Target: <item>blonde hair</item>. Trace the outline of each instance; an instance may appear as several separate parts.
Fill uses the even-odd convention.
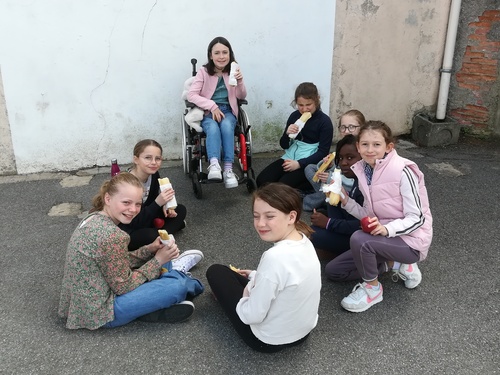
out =
[[[107,192],[111,196],[115,195],[118,191],[120,185],[129,184],[129,185],[143,189],[143,185],[137,177],[132,174],[128,172],[121,172],[105,182],[101,185],[99,193],[94,196],[92,200],[93,210],[91,211],[99,211],[103,210],[104,206],[104,198]]]
[[[338,126],[342,125],[341,124],[342,118],[345,116],[350,116],[355,117],[360,126],[364,125],[366,122],[365,117],[362,112],[356,109],[351,109],[341,115],[339,118]]]

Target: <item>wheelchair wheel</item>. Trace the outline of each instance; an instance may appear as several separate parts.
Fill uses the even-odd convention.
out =
[[[184,121],[184,116],[181,116],[182,130],[182,145],[183,163],[184,173],[189,175],[190,171],[192,155],[192,151],[191,147],[188,147],[189,141],[189,130],[187,130],[187,126],[188,126]]]
[[[247,178],[246,185],[247,189],[250,194],[254,192],[257,189],[257,185],[255,180],[256,179],[248,177],[250,178]]]
[[[202,199],[202,189],[200,180],[199,175],[197,172],[193,172],[191,177],[193,190],[196,198],[198,199]]]

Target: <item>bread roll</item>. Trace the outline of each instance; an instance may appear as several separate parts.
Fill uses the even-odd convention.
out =
[[[336,153],[334,152],[330,154],[326,162],[323,162],[318,169],[318,171],[314,174],[313,179],[312,177],[313,182],[319,182],[319,178],[318,176],[319,174],[324,172],[333,161],[335,157]]]
[[[167,231],[163,229],[159,229],[161,230],[158,230],[158,233],[161,239],[164,240],[169,240],[170,238],[170,237]]]

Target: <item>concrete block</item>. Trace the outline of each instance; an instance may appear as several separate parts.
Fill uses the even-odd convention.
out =
[[[418,114],[413,118],[412,135],[413,140],[417,142],[418,145],[426,147],[444,146],[457,143],[460,133],[461,125],[455,120],[447,116],[443,121],[439,121],[424,114]]]

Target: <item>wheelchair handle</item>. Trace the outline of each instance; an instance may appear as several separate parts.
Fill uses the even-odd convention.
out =
[[[196,69],[197,59],[193,58],[191,59],[192,69],[192,76],[195,76],[196,74]]]

